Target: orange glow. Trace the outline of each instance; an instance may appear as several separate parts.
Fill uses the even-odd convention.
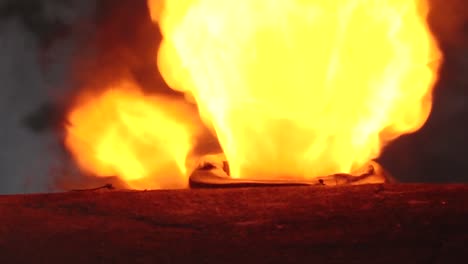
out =
[[[195,115],[184,103],[171,99],[143,94],[137,85],[129,81],[125,81],[106,90],[102,93],[82,93],[69,116],[70,124],[67,128],[66,144],[74,156],[79,166],[84,170],[98,176],[119,176],[134,188],[180,188],[189,186],[185,165],[185,160],[193,145],[191,137],[197,133],[197,126],[186,117]]]
[[[314,0],[167,0],[163,3],[157,0],[148,0],[154,22],[159,23],[164,38],[158,54],[158,65],[165,80],[173,89],[183,91],[196,101],[204,121],[216,133],[230,166],[232,176],[239,178],[278,178],[293,177],[309,179],[338,172],[350,173],[378,156],[385,145],[400,135],[417,131],[425,122],[431,110],[431,95],[440,59],[439,52],[426,22],[427,1],[407,0],[339,0],[334,1]]]

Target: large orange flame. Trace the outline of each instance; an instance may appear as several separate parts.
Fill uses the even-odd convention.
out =
[[[157,0],[148,0],[154,22],[159,23],[164,38],[159,51],[158,66],[168,84],[174,89],[186,92],[190,98],[194,98],[206,123],[216,134],[230,164],[232,176],[253,178],[280,177],[300,177],[307,178],[339,172],[350,172],[377,157],[386,144],[400,135],[416,131],[425,123],[431,108],[431,92],[439,62],[439,52],[426,22],[428,10],[427,1],[409,0],[238,0],[168,0],[163,3]]]
[[[193,144],[193,136],[197,134],[198,128],[190,118],[193,114],[186,104],[167,98],[143,94],[140,89],[134,82],[124,81],[110,87],[100,94],[92,93],[86,90],[81,94],[69,116],[70,124],[67,128],[66,144],[76,159],[79,166],[86,171],[98,176],[119,176],[134,188],[181,188],[189,186],[185,164],[187,155],[191,151]]]
[[[217,136],[229,163],[232,176],[248,178],[281,178],[292,177],[309,179],[338,172],[349,173],[378,156],[385,145],[400,135],[416,131],[424,124],[431,110],[431,92],[439,62],[439,52],[426,23],[428,9],[426,1],[408,0],[238,0],[148,0],[153,20],[159,23],[164,38],[158,54],[158,65],[164,78],[173,89],[184,91],[188,98],[196,102],[204,122]],[[98,94],[85,90],[78,98],[69,115],[70,124],[67,128],[66,144],[83,170],[98,176],[119,176],[133,188],[168,188],[185,187],[188,183],[187,157],[194,145],[193,139],[199,132],[198,121],[191,119],[197,115],[186,103],[163,97],[144,94],[133,81],[122,81],[111,85]]]

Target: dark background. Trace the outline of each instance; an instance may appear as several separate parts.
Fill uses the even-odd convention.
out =
[[[417,132],[400,138],[387,147],[381,158],[382,163],[401,181],[427,182],[468,182],[468,176],[468,60],[468,7],[465,0],[431,0],[431,11],[429,19],[429,23],[438,41],[444,57],[439,80],[434,90],[434,102],[431,114],[424,127]]]
[[[58,182],[80,182],[61,144],[62,128],[67,107],[74,93],[81,87],[96,89],[115,80],[115,76],[131,75],[149,92],[170,94],[174,96],[182,96],[171,91],[157,73],[155,58],[160,38],[157,27],[150,21],[145,0],[42,0],[5,0],[0,2],[0,79],[2,83],[0,90],[0,147],[0,193],[42,192],[60,190]],[[468,148],[468,92],[468,9],[463,0],[431,0],[432,9],[429,22],[444,54],[444,62],[441,69],[440,78],[434,90],[434,103],[431,115],[425,126],[416,133],[401,137],[386,148],[379,161],[399,180],[406,182],[468,182],[467,166]]]

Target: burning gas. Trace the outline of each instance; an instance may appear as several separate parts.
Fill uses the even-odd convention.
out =
[[[426,1],[398,0],[346,0],[334,1],[312,0],[256,0],[234,1],[227,0],[165,1],[162,10],[156,0],[149,2],[153,17],[160,25],[164,38],[159,51],[158,66],[169,85],[194,97],[206,123],[213,128],[227,157],[233,177],[310,177],[338,172],[349,172],[378,156],[383,146],[396,137],[419,129],[427,119],[431,108],[431,89],[433,85],[435,67],[428,65],[437,58],[437,50],[425,20],[428,10]]]
[[[145,95],[135,83],[128,81],[124,81],[114,85],[100,94],[91,93],[86,90],[78,99],[73,109],[69,115],[69,123],[66,144],[74,155],[79,166],[86,171],[99,176],[120,176],[133,188],[171,188],[184,187],[188,185],[188,178],[185,166],[185,160],[194,143],[192,136],[197,134],[197,126],[188,117],[192,114],[185,104],[167,98]]]
[[[293,178],[309,179],[338,172],[350,173],[378,156],[385,145],[402,134],[414,132],[422,126],[430,113],[432,89],[439,63],[439,52],[426,22],[428,10],[427,1],[409,0],[345,0],[333,1],[311,0],[165,0],[147,0],[153,20],[160,25],[163,36],[157,62],[161,73],[171,88],[185,92],[188,98],[196,102],[203,120],[217,137],[230,165],[231,176],[238,178]],[[82,167],[98,175],[117,174],[126,179],[143,178],[150,175],[166,176],[159,163],[168,162],[177,168],[179,179],[186,176],[184,162],[192,146],[193,127],[179,119],[167,102],[159,102],[132,89],[109,91],[97,97],[86,97],[70,114],[71,124],[67,143]]]

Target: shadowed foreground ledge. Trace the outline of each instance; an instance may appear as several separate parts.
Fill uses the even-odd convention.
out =
[[[34,262],[59,263],[181,263],[205,262],[214,263],[364,263],[468,263],[468,185],[395,184],[330,187],[293,187],[143,191],[91,191],[50,194],[0,196],[0,263]]]

